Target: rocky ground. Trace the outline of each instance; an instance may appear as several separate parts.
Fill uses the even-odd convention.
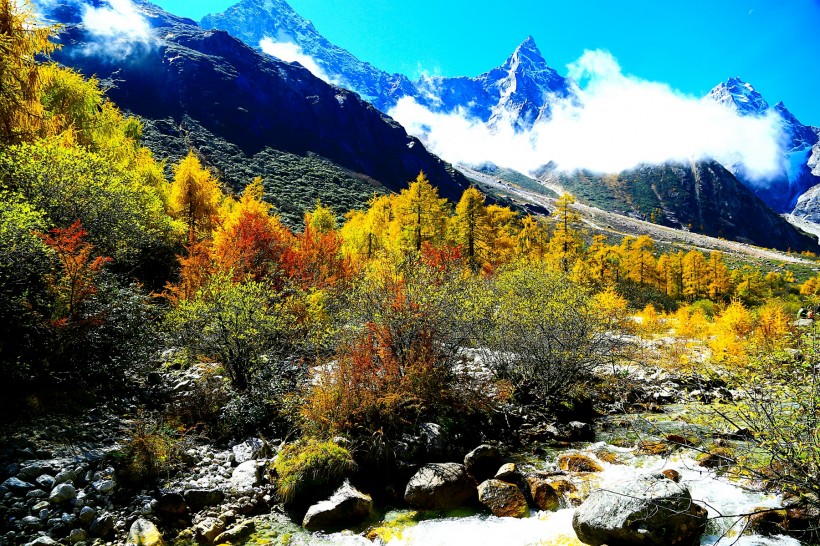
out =
[[[77,545],[152,544],[161,537],[181,543],[219,544],[240,543],[255,532],[255,516],[284,511],[277,501],[272,463],[283,443],[252,438],[222,446],[192,441],[186,452],[187,465],[173,475],[161,477],[154,487],[137,490],[119,482],[115,466],[130,421],[121,415],[134,415],[133,407],[97,408],[83,416],[35,420],[6,427],[0,458],[0,545],[73,544]],[[447,437],[436,423],[421,424],[415,432],[408,433],[396,450],[407,458],[397,462],[409,478],[400,495],[408,506],[421,510],[445,510],[466,505],[480,506],[500,517],[525,517],[533,510],[554,510],[561,506],[581,504],[589,494],[579,495],[575,479],[601,470],[595,458],[578,453],[559,457],[555,472],[524,472],[504,457],[514,445],[523,450],[542,445],[568,446],[595,438],[595,428],[588,419],[544,422],[524,409],[511,410],[510,419],[519,424],[506,445],[482,444],[458,459],[447,453]],[[635,410],[660,410],[665,404],[730,398],[734,395],[718,382],[639,367],[612,370],[618,381],[618,395],[596,401],[598,411],[614,415]],[[369,494],[346,482],[331,496],[299,513],[287,512],[308,530],[331,529],[355,524],[373,514],[374,502]],[[689,493],[669,475],[652,477],[651,491],[683,503]],[[591,522],[597,509],[579,510],[577,533],[598,537],[602,531]],[[186,381],[178,373],[159,380],[170,389],[185,389]],[[702,526],[698,523],[682,534],[690,539]],[[686,517],[700,523],[703,515],[697,509]],[[617,513],[641,510],[630,505]],[[595,503],[605,501],[591,496]]]

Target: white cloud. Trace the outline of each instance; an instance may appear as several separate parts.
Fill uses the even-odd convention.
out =
[[[269,37],[264,37],[259,44],[260,49],[265,53],[286,62],[297,62],[318,78],[328,83],[339,85],[338,79],[331,78],[318,64],[311,56],[305,53],[300,45],[289,41],[275,41]]]
[[[83,26],[94,40],[85,47],[84,54],[104,54],[115,59],[120,59],[130,55],[136,51],[150,46],[151,32],[151,26],[146,18],[130,0],[106,0],[107,5],[96,7],[87,4],[83,5],[83,14],[82,18]]]
[[[741,117],[729,109],[713,102],[685,95],[662,83],[646,81],[623,73],[613,55],[602,51],[588,51],[568,67],[570,76],[580,83],[577,103],[567,99],[554,105],[551,119],[537,122],[531,130],[516,132],[511,119],[502,117],[493,121],[492,127],[461,112],[449,114],[434,113],[409,98],[402,99],[389,113],[413,134],[421,137],[434,152],[451,161],[472,164],[488,161],[529,173],[552,160],[562,170],[586,169],[606,173],[619,172],[645,163],[656,164],[672,161],[713,158],[728,166],[743,163],[750,176],[763,180],[782,173],[781,132],[777,115],[773,113],[762,118]]]

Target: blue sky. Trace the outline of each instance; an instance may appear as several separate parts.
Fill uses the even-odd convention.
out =
[[[468,4],[451,0],[415,0],[411,3],[392,0],[291,0],[290,5],[331,41],[381,69],[414,77],[423,72],[448,76],[474,76],[502,63],[525,37],[532,34],[549,64],[565,74],[567,64],[576,61],[586,50],[601,49],[612,53],[626,73],[648,80],[663,82],[687,94],[700,96],[732,75],[750,82],[772,104],[781,100],[804,123],[820,126],[820,0],[696,0],[659,2],[616,1],[476,0]],[[199,19],[204,14],[222,10],[236,2],[231,0],[160,0],[156,2],[173,13]]]

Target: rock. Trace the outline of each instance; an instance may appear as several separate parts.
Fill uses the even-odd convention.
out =
[[[699,465],[705,468],[724,468],[732,466],[735,462],[733,451],[729,448],[723,447],[714,447],[709,452],[700,454],[697,459]]]
[[[241,464],[253,460],[263,458],[267,445],[264,441],[258,438],[250,438],[236,445],[231,448],[236,464]]]
[[[103,515],[96,517],[91,523],[89,527],[89,533],[91,536],[104,538],[111,534],[114,528],[114,520],[112,516],[108,514],[103,514]]]
[[[494,477],[497,480],[515,484],[517,484],[523,480],[521,480],[522,476],[518,471],[515,463],[506,463],[499,468]]]
[[[503,462],[499,451],[497,447],[486,444],[482,444],[474,449],[465,456],[464,463],[467,472],[479,483],[491,478]]]
[[[100,480],[93,483],[92,486],[94,490],[101,494],[106,494],[111,493],[114,489],[116,485],[113,480]]]
[[[444,458],[447,454],[447,439],[443,428],[439,425],[435,423],[425,423],[420,426],[420,435],[423,439],[425,444],[427,459],[432,461]]]
[[[475,488],[467,475],[464,465],[453,463],[433,463],[424,466],[416,472],[409,482],[406,487],[404,498],[407,503],[419,509],[436,510],[445,510],[459,507],[475,496]]]
[[[248,491],[261,484],[261,477],[258,464],[256,460],[251,460],[242,463],[234,469],[230,479],[231,486],[238,491]]]
[[[679,472],[673,469],[666,469],[661,472],[664,476],[673,481],[677,483],[680,482],[681,478]]]
[[[708,511],[693,502],[687,488],[658,473],[643,476],[631,481],[614,485],[605,490],[596,490],[577,508],[573,518],[573,528],[581,541],[592,546],[600,546],[606,544],[654,546],[693,546],[698,543],[706,525]]]
[[[213,544],[216,538],[225,531],[226,527],[225,522],[213,517],[207,517],[194,526],[194,534],[198,542],[202,542],[208,544]]]
[[[596,461],[585,455],[577,453],[570,454],[564,454],[559,457],[558,462],[558,466],[563,470],[571,472],[600,472],[604,469]]]
[[[43,510],[49,508],[50,504],[46,501],[41,501],[32,506],[31,511],[33,513],[39,513],[40,510]]]
[[[47,536],[41,536],[36,538],[32,541],[26,544],[26,546],[59,546],[59,543],[53,539]]]
[[[57,485],[63,483],[70,482],[74,482],[76,479],[76,473],[71,470],[63,470],[56,475],[54,479],[54,484]]]
[[[361,522],[373,511],[373,502],[370,496],[359,491],[346,482],[328,499],[315,504],[309,508],[303,520],[303,527],[310,531],[328,530],[335,528],[344,527]]]
[[[586,423],[579,421],[574,421],[567,423],[555,423],[556,434],[554,439],[558,441],[571,442],[594,441],[595,437],[594,428],[590,423]]]
[[[19,470],[18,477],[24,480],[33,480],[43,474],[52,472],[52,467],[50,463],[41,461],[38,461],[23,467]]]
[[[183,496],[177,492],[168,492],[161,495],[155,508],[156,511],[159,516],[166,519],[175,519],[187,514],[188,508]]]
[[[42,521],[39,517],[33,516],[25,516],[21,521],[24,528],[31,530],[38,530],[42,529],[43,525]]]
[[[218,535],[214,541],[215,544],[232,543],[239,542],[248,537],[255,531],[255,523],[251,520],[246,520],[239,524]]]
[[[544,511],[554,511],[558,510],[560,503],[559,495],[555,488],[550,483],[543,479],[535,476],[529,476],[526,480],[533,503],[536,509]]]
[[[162,546],[164,542],[161,534],[155,525],[151,522],[143,518],[139,518],[131,525],[126,542],[126,546]]]
[[[526,499],[520,489],[516,485],[495,479],[490,479],[481,483],[478,488],[478,498],[481,503],[490,509],[495,516],[500,517],[508,517],[523,518],[529,516],[529,508]]]
[[[217,489],[192,489],[185,491],[184,498],[189,508],[193,511],[198,511],[206,507],[216,505],[222,502],[226,495],[221,491]]]
[[[79,528],[75,528],[69,533],[68,540],[72,543],[84,542],[87,538],[87,532],[83,529]]]
[[[88,506],[84,506],[80,511],[78,517],[81,523],[87,524],[94,520],[96,516],[96,510]]]
[[[35,486],[18,478],[14,477],[10,477],[1,484],[14,494],[20,495],[24,494],[31,490],[35,488]]]
[[[48,497],[49,493],[40,489],[34,489],[29,491],[24,495],[28,499],[39,499]]]
[[[62,483],[54,488],[49,496],[49,503],[58,504],[69,501],[76,498],[76,490],[73,485],[66,483]]]
[[[45,490],[52,490],[55,484],[55,478],[47,474],[41,474],[35,481],[40,487]]]

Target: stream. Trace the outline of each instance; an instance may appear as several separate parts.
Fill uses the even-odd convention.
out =
[[[555,512],[534,512],[526,519],[500,518],[472,509],[465,509],[446,514],[426,514],[405,510],[390,511],[359,530],[328,534],[318,533],[311,534],[282,516],[273,515],[258,520],[256,533],[247,544],[258,545],[311,546],[388,544],[394,546],[583,546],[572,529],[573,498],[582,499],[592,490],[630,479],[642,474],[670,469],[677,471],[681,477],[680,483],[688,487],[693,499],[708,510],[709,522],[700,544],[706,546],[799,546],[801,542],[793,538],[779,536],[769,537],[742,533],[744,522],[742,518],[724,516],[747,513],[760,508],[774,508],[782,506],[780,496],[750,490],[719,475],[716,471],[699,466],[696,460],[697,451],[683,449],[666,456],[637,454],[635,448],[621,448],[610,445],[614,435],[607,431],[607,417],[600,422],[605,430],[598,434],[599,442],[577,444],[568,448],[538,450],[539,455],[525,454],[515,459],[521,471],[555,471],[557,457],[563,453],[581,453],[595,459],[603,468],[602,472],[566,476],[578,490],[562,501],[562,508]],[[677,407],[660,416],[646,416],[642,423],[655,431],[672,429],[685,408]],[[596,456],[604,450],[612,464]],[[646,438],[645,431],[632,430]]]

